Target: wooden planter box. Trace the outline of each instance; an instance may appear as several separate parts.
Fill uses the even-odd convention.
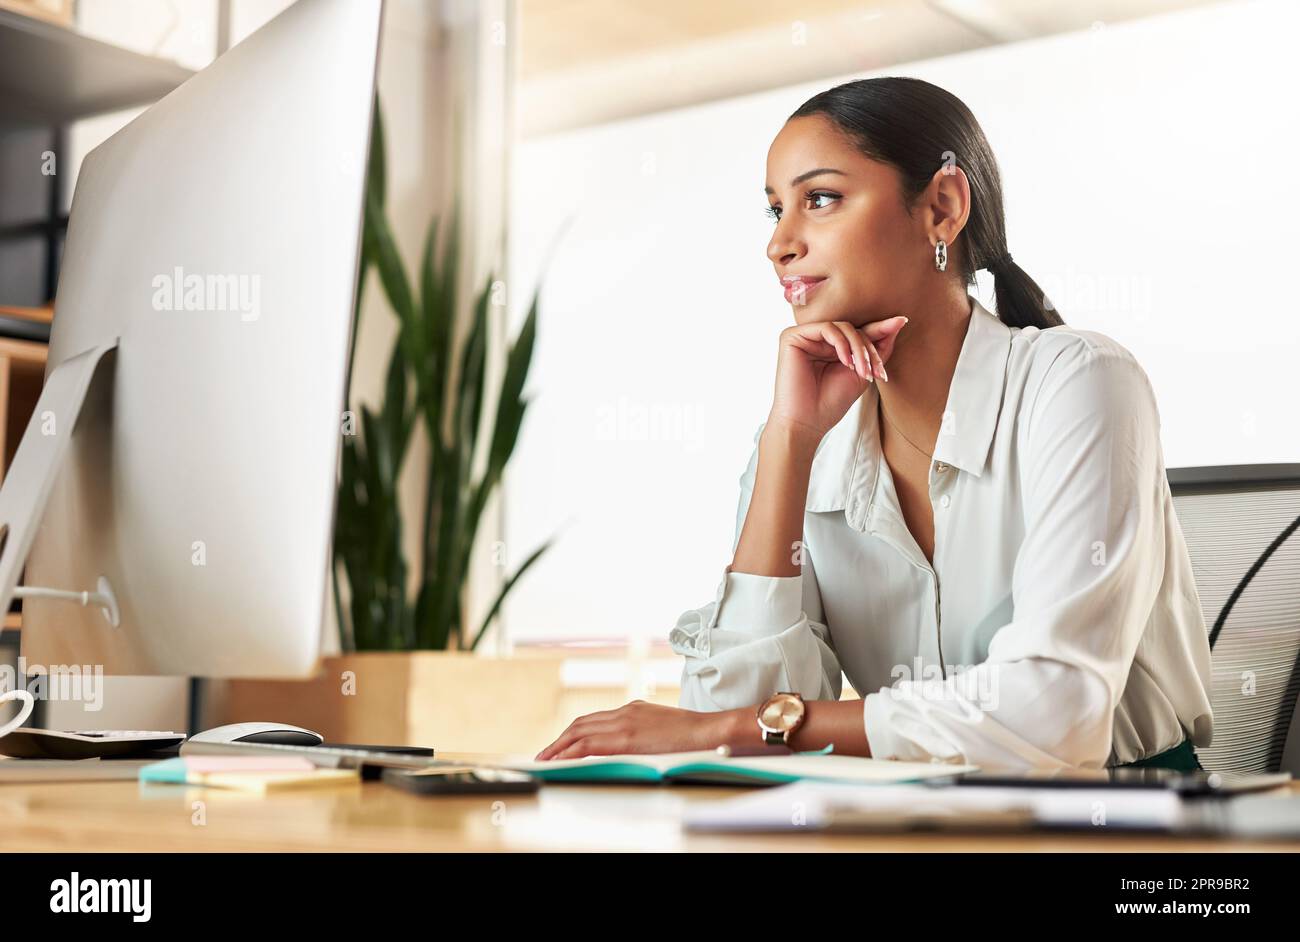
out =
[[[234,680],[214,685],[212,700],[204,709],[204,727],[247,721],[284,722],[316,731],[333,743],[433,746],[439,752],[505,752],[535,754],[562,732],[561,717],[561,658],[551,657],[489,657],[463,652],[422,651],[405,653],[367,652],[324,658],[319,676],[308,680]]]

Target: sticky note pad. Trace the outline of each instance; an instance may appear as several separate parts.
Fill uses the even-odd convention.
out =
[[[313,772],[316,766],[308,759],[300,756],[194,756],[167,759],[141,767],[139,781],[179,783],[193,782],[196,776],[218,773],[260,773],[264,772],[295,773]]]
[[[193,773],[187,784],[238,790],[260,794],[276,790],[311,788],[344,785],[359,785],[361,781],[358,769],[315,769],[304,772],[268,771],[264,772],[214,773]]]

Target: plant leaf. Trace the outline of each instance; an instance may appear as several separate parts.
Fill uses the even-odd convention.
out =
[[[489,455],[489,467],[499,471],[503,469],[514,448],[522,420],[523,407],[522,392],[531,363],[536,337],[536,324],[540,290],[534,294],[528,314],[507,356],[507,361]]]
[[[386,435],[393,452],[392,458],[396,475],[400,475],[410,437],[411,423],[407,407],[408,383],[407,363],[403,355],[401,342],[396,340],[391,353],[385,387],[385,397],[382,412]]]
[[[386,203],[386,147],[382,108],[378,93],[376,93],[374,100],[367,180],[367,196],[373,196],[378,207],[382,212]]]
[[[509,592],[518,580],[527,570],[555,541],[553,537],[538,548],[525,560],[511,577],[504,583],[469,646],[469,650],[474,650],[486,632]]]
[[[414,300],[409,282],[394,241],[391,230],[380,207],[376,204],[374,196],[370,193],[368,200],[371,235],[370,249],[388,300],[399,320],[399,336],[404,348],[404,353],[410,362],[418,362],[417,352],[414,348],[412,335],[416,313]]]

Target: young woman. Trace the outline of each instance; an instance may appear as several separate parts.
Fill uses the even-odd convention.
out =
[[[682,614],[669,639],[685,660],[680,709],[638,701],[578,718],[538,759],[786,743],[792,748],[906,760],[972,763],[988,769],[1099,767],[1132,764],[1200,768],[1192,747],[1211,741],[1210,653],[1197,591],[1165,475],[1156,402],[1147,376],[1128,350],[1103,334],[1067,327],[1007,250],[999,169],[983,133],[967,106],[945,90],[915,78],[888,77],[847,83],[812,97],[788,119],[768,151],[766,192],[775,228],[767,253],[793,307],[795,324],[781,331],[774,399],[741,482],[735,549],[713,602]],[[967,293],[981,267],[995,277],[996,317]],[[841,700],[841,670],[864,699]]]

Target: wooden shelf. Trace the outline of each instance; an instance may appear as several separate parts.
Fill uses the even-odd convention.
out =
[[[0,479],[12,462],[19,442],[32,415],[43,385],[49,346],[43,343],[0,337]]]
[[[10,338],[0,337],[0,357],[8,359],[20,364],[39,366],[43,372],[48,354],[48,345],[40,342]]]
[[[60,124],[91,115],[152,103],[188,79],[193,72],[171,61],[147,56],[91,38],[65,27],[0,8],[0,121],[48,125]]]
[[[0,305],[0,316],[16,317],[47,324],[52,323],[53,311],[53,305],[47,305],[39,307],[21,307]]]

